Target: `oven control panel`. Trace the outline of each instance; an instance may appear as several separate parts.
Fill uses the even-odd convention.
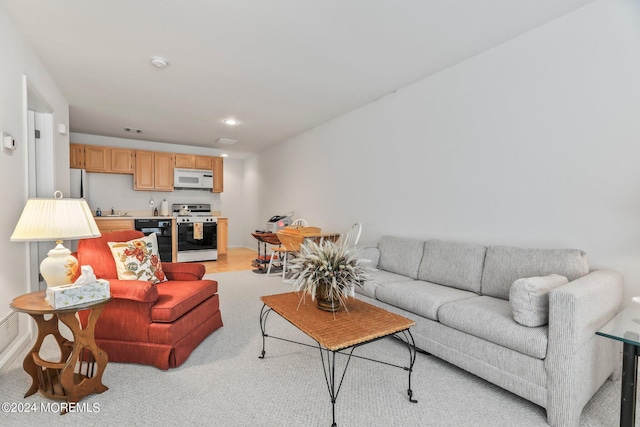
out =
[[[216,223],[218,218],[214,217],[178,217],[176,220],[178,224],[183,223]]]

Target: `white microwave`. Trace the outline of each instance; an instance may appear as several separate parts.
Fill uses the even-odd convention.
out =
[[[209,190],[213,189],[213,170],[184,169],[174,168],[174,189],[186,189]]]

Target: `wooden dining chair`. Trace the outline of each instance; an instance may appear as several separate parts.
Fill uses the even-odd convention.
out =
[[[271,248],[272,252],[269,264],[267,271],[267,276],[271,275],[270,274],[271,268],[273,264],[274,257],[277,255],[282,261],[282,276],[283,282],[286,281],[287,263],[288,258],[289,254],[297,252],[299,249],[298,245],[296,245],[292,242],[283,242],[279,235],[280,245]],[[297,219],[291,224],[290,228],[303,227],[308,227],[308,222],[304,219]]]

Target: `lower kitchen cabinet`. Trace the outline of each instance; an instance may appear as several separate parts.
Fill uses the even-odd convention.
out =
[[[94,218],[97,226],[101,233],[118,231],[129,230],[134,229],[134,219],[106,219]]]
[[[226,255],[228,250],[228,218],[217,217],[217,244],[218,256],[222,255]]]

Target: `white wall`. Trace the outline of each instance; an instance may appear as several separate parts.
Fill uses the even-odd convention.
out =
[[[362,243],[373,244],[384,234],[423,238],[438,238],[475,242],[488,245],[503,244],[548,248],[576,247],[587,251],[592,268],[613,268],[625,274],[627,296],[640,295],[640,23],[640,3],[630,0],[600,0],[440,73],[304,133],[258,155],[252,171],[260,200],[255,226],[260,228],[269,216],[291,210],[327,231],[344,230],[356,220],[364,223]]]
[[[244,202],[244,185],[243,181],[244,177],[244,160],[231,160],[225,157],[224,162],[224,192],[220,194],[221,206],[221,210],[224,216],[228,217],[229,224],[228,243],[229,247],[239,247],[243,246],[244,237],[248,232],[246,226],[246,213],[247,207]]]
[[[58,88],[36,56],[17,31],[3,5],[0,4],[0,51],[4,60],[0,69],[0,129],[11,134],[17,140],[17,148],[14,152],[0,151],[0,179],[2,191],[2,213],[0,217],[0,319],[11,313],[9,305],[14,298],[30,290],[27,243],[13,243],[9,240],[28,197],[27,168],[26,117],[24,118],[26,97],[24,91],[23,76],[26,75],[31,85],[53,110],[54,127],[59,123],[69,126],[68,105]],[[69,180],[68,137],[54,132],[55,163],[53,174],[56,188],[67,189]],[[18,340],[0,355],[0,371],[16,353],[21,342],[28,338],[27,326],[31,320],[23,314],[20,319],[20,334]]]

